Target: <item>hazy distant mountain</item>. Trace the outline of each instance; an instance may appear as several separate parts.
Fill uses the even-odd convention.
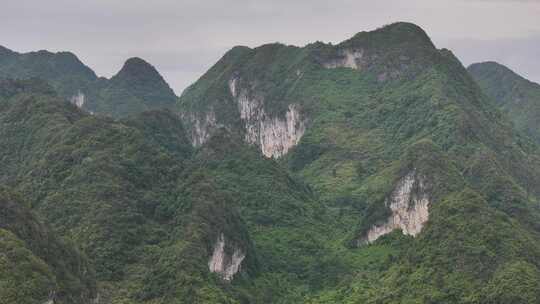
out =
[[[532,82],[520,76],[508,68],[495,62],[475,63],[468,67],[468,70],[484,92],[496,102],[504,112],[507,112],[512,121],[518,129],[525,132],[540,143],[540,84]]]
[[[22,54],[0,47],[0,77],[16,79],[40,78],[50,83],[60,95],[82,108],[91,112],[116,117],[123,117],[147,110],[170,108],[176,103],[176,97],[174,93],[155,68],[140,58],[132,58],[127,61],[117,75],[113,76],[110,80],[105,78],[98,78],[93,71],[82,63],[74,54],[67,52],[52,53],[47,51],[32,52]]]

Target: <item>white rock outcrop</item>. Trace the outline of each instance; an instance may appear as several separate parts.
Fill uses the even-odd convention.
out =
[[[47,300],[46,300],[41,304],[54,304],[55,302],[54,298],[55,300],[56,291],[54,290],[50,290],[48,296]]]
[[[363,57],[364,52],[361,50],[351,50],[348,49],[340,51],[338,59],[337,57],[322,64],[326,68],[334,68],[343,67],[355,69],[360,69],[360,65],[359,62]]]
[[[283,115],[271,115],[266,112],[264,108],[264,98],[256,95],[246,89],[239,87],[239,78],[234,77],[229,80],[228,85],[230,93],[238,108],[245,133],[244,139],[247,143],[259,146],[263,154],[267,157],[279,158],[284,155],[293,147],[298,144],[305,132],[307,119],[302,115],[301,108],[298,104],[292,104],[288,105],[287,110]],[[215,110],[211,109],[202,116],[188,112],[181,114],[181,118],[191,127],[191,142],[194,147],[199,147],[211,137],[212,131],[224,125],[217,122]]]
[[[386,205],[390,208],[392,214],[383,224],[372,226],[360,241],[361,244],[371,243],[380,237],[391,232],[396,229],[401,229],[404,235],[416,236],[423,228],[429,217],[429,208],[430,202],[426,190],[424,180],[413,171],[401,179],[397,184],[391,195],[386,201]]]
[[[186,120],[190,122],[191,128],[191,142],[194,147],[199,147],[209,139],[212,131],[218,126],[215,113],[213,110],[208,111],[203,118],[199,117],[193,113],[187,114],[182,114],[182,120]]]
[[[77,91],[79,92],[75,95],[71,97],[70,102],[74,104],[79,108],[82,108],[85,102],[85,93],[84,95],[81,91]]]
[[[225,250],[226,243],[224,234],[221,233],[216,242],[214,246],[213,254],[208,263],[208,265],[210,272],[217,273],[226,281],[231,281],[235,274],[239,272],[241,268],[241,264],[245,257],[245,253],[239,248],[234,248],[232,255],[228,254]]]
[[[248,90],[242,89],[239,90],[237,86],[238,79],[234,78],[229,81],[229,88],[232,96],[236,100],[241,119],[244,125],[245,133],[245,141],[248,143],[258,145],[265,156],[268,157],[278,158],[286,154],[288,150],[298,144],[306,129],[306,119],[302,116],[299,105],[295,104],[290,104],[287,109],[283,118],[277,115],[271,116],[265,111],[263,98],[255,96],[249,94]]]

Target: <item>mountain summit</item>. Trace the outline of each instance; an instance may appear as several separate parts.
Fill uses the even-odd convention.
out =
[[[140,58],[130,58],[125,63],[120,71],[110,79],[101,95],[105,99],[107,104],[115,107],[114,112],[121,116],[138,113],[142,112],[146,110],[161,108],[171,108],[175,103],[177,98],[173,91],[154,67]]]
[[[136,79],[141,82],[146,82],[156,80],[163,82],[165,82],[157,70],[150,64],[144,60],[138,57],[133,57],[126,60],[126,61],[121,69],[114,77],[123,77]]]

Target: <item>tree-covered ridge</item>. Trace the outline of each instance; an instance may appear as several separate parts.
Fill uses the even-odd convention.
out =
[[[139,113],[143,111],[170,108],[175,104],[177,98],[173,91],[153,66],[139,58],[128,59],[121,70],[110,79],[99,77],[88,67],[81,62],[73,53],[67,52],[54,53],[42,50],[37,52],[18,53],[0,46],[0,78],[22,79],[37,78],[45,80],[57,91],[59,95],[71,101],[86,110],[94,113],[119,118]]]
[[[0,78],[22,79],[35,78],[40,78],[50,83],[59,94],[68,98],[77,94],[78,90],[86,91],[98,78],[94,72],[88,67],[83,64],[73,53],[65,52],[52,53],[44,50],[26,53],[18,53],[0,46]]]
[[[508,68],[495,62],[484,62],[470,65],[468,70],[474,78],[485,94],[492,98],[501,109],[506,112],[518,130],[522,131],[533,138],[540,143],[540,85],[525,79]]]
[[[97,289],[94,271],[86,257],[82,256],[72,245],[61,240],[45,225],[38,220],[30,210],[28,204],[18,195],[4,187],[0,187],[0,295],[3,303],[9,304],[42,303],[52,300],[56,303],[92,303],[97,296]]]

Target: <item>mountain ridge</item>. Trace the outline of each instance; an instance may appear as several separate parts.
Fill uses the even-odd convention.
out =
[[[273,43],[256,48],[234,47],[181,95],[174,108],[148,111],[117,120],[87,113],[66,101],[40,81],[0,81],[0,145],[0,158],[7,165],[0,167],[0,182],[24,194],[35,212],[49,223],[57,234],[73,241],[94,262],[101,303],[313,303],[533,303],[540,298],[540,191],[540,147],[520,133],[484,93],[450,50],[437,49],[422,29],[410,23],[396,23],[373,31],[360,33],[340,45],[313,43],[301,48]],[[126,70],[149,67],[135,58]],[[138,92],[131,87],[125,94],[132,95]]]
[[[44,50],[34,52],[22,53],[15,52],[3,47],[0,56],[0,77],[9,78],[19,78],[24,79],[36,77],[49,82],[61,96],[90,112],[103,115],[110,115],[116,118],[120,118],[147,110],[169,108],[176,102],[176,95],[156,69],[144,60],[132,58],[127,60],[119,71],[109,79],[97,76],[94,71],[80,61],[75,54],[68,52],[51,52]]]

